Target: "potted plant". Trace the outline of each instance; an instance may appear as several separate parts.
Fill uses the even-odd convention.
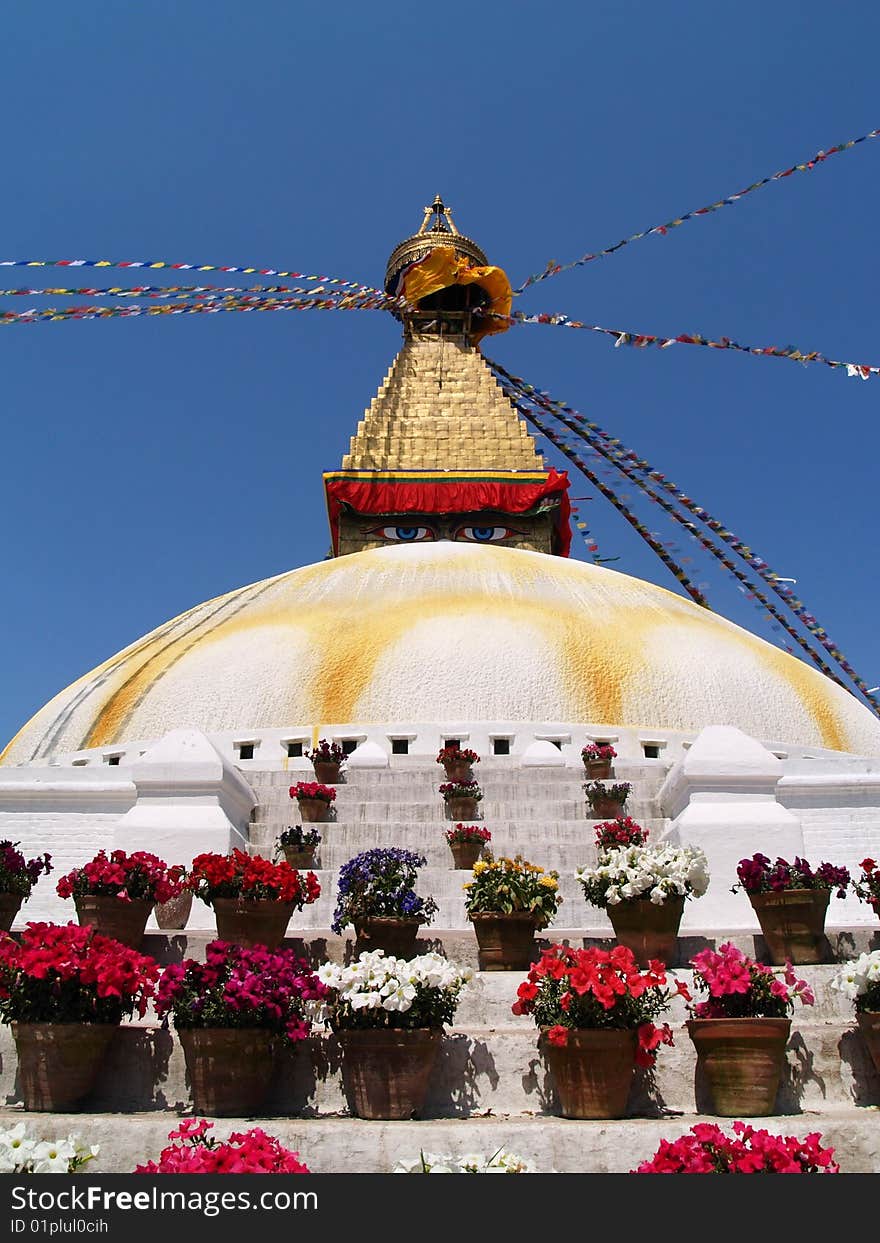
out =
[[[675,959],[678,932],[686,899],[702,896],[708,888],[709,878],[706,856],[701,849],[687,846],[640,845],[599,847],[597,866],[577,868],[575,876],[582,887],[587,903],[606,910],[619,943],[628,947],[644,969],[655,959],[671,965]],[[609,828],[603,825],[596,830],[599,841],[609,840]],[[632,834],[644,842],[647,835],[637,824]]]
[[[803,1139],[793,1136],[774,1135],[737,1120],[733,1125],[733,1135],[725,1134],[716,1124],[702,1123],[692,1126],[687,1134],[673,1141],[662,1140],[654,1156],[641,1164],[631,1173],[646,1174],[749,1174],[784,1173],[803,1174],[840,1173],[839,1165],[833,1160],[834,1149],[821,1147],[822,1136],[817,1132],[810,1133]]]
[[[290,787],[289,792],[290,797],[297,800],[302,822],[322,822],[330,819],[331,804],[335,801],[336,791],[334,787],[318,782],[299,782]]]
[[[640,973],[632,953],[621,945],[608,952],[595,948],[577,949],[563,945],[552,945],[529,971],[528,978],[519,986],[512,1013],[532,1015],[540,1031],[539,1044],[548,1063],[564,1118],[619,1118],[625,1115],[635,1065],[653,1067],[658,1045],[674,1043],[669,1025],[656,1026],[654,1020],[667,1008],[671,996],[662,964],[654,964],[648,972]],[[675,991],[686,994],[682,984]]]
[[[620,847],[642,846],[647,842],[648,832],[644,829],[631,817],[620,816],[613,820],[599,823],[595,827],[595,836],[597,848],[600,852],[611,848]]]
[[[852,882],[853,889],[860,901],[870,904],[876,914],[880,915],[880,866],[870,857],[863,860],[859,865],[861,869],[861,874],[858,880]]]
[[[109,855],[102,849],[88,863],[74,869],[59,880],[55,889],[61,898],[73,898],[80,924],[93,924],[102,933],[136,949],[140,948],[147,920],[156,903],[165,903],[179,894],[183,886],[184,869],[180,866],[171,867],[152,853],[140,851],[129,854],[121,850],[114,850]]]
[[[302,825],[294,825],[287,828],[280,834],[276,849],[276,859],[279,852],[283,855],[285,860],[292,868],[313,868],[315,863],[315,855],[317,847],[322,839],[316,828],[305,830]]]
[[[395,1164],[392,1172],[396,1174],[463,1173],[474,1174],[497,1173],[524,1174],[539,1172],[533,1164],[502,1147],[488,1156],[482,1153],[469,1153],[458,1157],[448,1153],[433,1153],[420,1150],[418,1158],[402,1159]]]
[[[612,762],[617,755],[616,750],[609,744],[590,742],[582,750],[581,754],[587,776],[594,780],[609,779],[612,775]]]
[[[558,872],[545,872],[542,867],[530,863],[521,857],[495,859],[488,850],[485,858],[473,864],[473,880],[465,884],[467,916],[473,924],[478,944],[480,970],[528,970],[535,948],[534,934],[552,921],[562,900],[558,890]]]
[[[432,953],[405,960],[387,956],[380,950],[364,953],[349,967],[330,963],[318,968],[318,978],[331,991],[326,1018],[341,1047],[343,1083],[352,1113],[357,1117],[381,1120],[407,1120],[422,1109],[443,1034],[443,1025],[452,1022],[461,992],[472,972]]]
[[[462,821],[476,817],[478,803],[482,800],[483,794],[479,784],[474,780],[454,780],[440,785],[439,790],[444,799],[448,818]]]
[[[480,757],[474,750],[467,748],[462,748],[456,744],[442,747],[436,758],[436,762],[443,765],[446,777],[450,781],[471,781],[473,777],[472,765],[480,762]]]
[[[209,852],[194,858],[186,883],[195,895],[214,909],[219,939],[243,946],[261,945],[272,948],[280,945],[293,912],[315,901],[320,895],[320,885],[313,872],[298,872],[285,862],[275,863],[268,859],[236,850],[229,856]]]
[[[880,949],[867,953],[863,953],[856,959],[843,965],[832,980],[832,987],[841,992],[854,1004],[858,1025],[867,1046],[875,1068],[880,1074]]]
[[[226,1140],[220,1141],[206,1134],[215,1124],[204,1119],[184,1119],[167,1137],[172,1142],[161,1151],[158,1162],[150,1160],[134,1169],[135,1174],[306,1174],[311,1172],[299,1159],[298,1153],[284,1147],[277,1138],[266,1133],[260,1128],[251,1128],[244,1132],[232,1132]]]
[[[458,822],[454,827],[446,831],[445,836],[452,852],[455,869],[471,869],[479,858],[484,847],[491,839],[491,834],[489,830],[476,825],[465,825]]]
[[[10,1024],[18,1053],[18,1081],[26,1110],[62,1112],[76,1108],[93,1086],[110,1042],[123,1017],[137,1013],[143,1017],[160,971],[155,961],[98,932],[92,925],[28,923],[18,942],[7,934],[0,935],[0,1020]]]
[[[851,878],[847,869],[823,862],[814,870],[806,860],[798,857],[791,863],[779,857],[773,865],[767,856],[757,853],[750,859],[742,859],[737,866],[738,882],[731,891],[745,890],[757,915],[768,950],[771,963],[782,966],[787,960],[799,965],[820,963],[828,957],[824,927],[831,891],[836,890],[839,897],[844,897]]]
[[[317,783],[328,784],[332,785],[339,782],[341,770],[346,760],[346,755],[341,745],[326,739],[320,739],[314,749],[304,752],[305,757],[312,762]]]
[[[597,780],[584,784],[583,788],[592,814],[589,818],[598,819],[618,819],[622,817],[627,799],[632,789],[631,782],[613,783],[609,786]]]
[[[381,949],[400,958],[411,957],[415,952],[417,933],[422,924],[429,924],[438,908],[433,898],[421,898],[414,890],[417,869],[427,864],[424,856],[398,848],[373,848],[352,858],[339,871],[337,903],[331,928],[339,935],[349,923],[356,929],[355,953],[360,954],[366,950]]]
[[[23,902],[27,901],[35,884],[41,874],[47,874],[52,871],[51,856],[47,853],[42,856],[27,860],[17,848],[19,843],[4,839],[0,844],[0,931],[8,932]]]
[[[275,1051],[279,1042],[294,1044],[311,1034],[311,1003],[322,1001],[327,991],[305,963],[292,950],[267,948],[263,945],[247,947],[218,940],[207,944],[205,963],[189,959],[165,966],[157,990],[155,1008],[165,1027],[172,1018],[184,1052],[195,1110],[217,1116],[243,1116],[257,1112],[264,1099],[273,1076]]]
[[[29,1136],[25,1122],[21,1121],[7,1129],[0,1129],[0,1174],[72,1174],[80,1170],[100,1153],[100,1145],[85,1145],[78,1134],[70,1133],[64,1140],[46,1140]]]
[[[183,866],[176,866],[175,871],[179,892],[163,902],[157,902],[154,907],[154,915],[158,928],[164,930],[180,930],[185,929],[191,914],[194,892],[186,885],[187,873]]]
[[[714,1113],[724,1117],[765,1116],[773,1114],[791,1023],[790,1016],[796,999],[811,1006],[815,998],[807,982],[797,979],[788,963],[782,979],[768,966],[753,961],[729,941],[716,950],[706,949],[692,959],[695,985],[708,991],[708,1000],[692,1004],[687,1029],[698,1054],[698,1072],[704,1072],[714,1104]]]

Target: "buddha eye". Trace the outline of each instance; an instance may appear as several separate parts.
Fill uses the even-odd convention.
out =
[[[435,538],[434,533],[430,528],[423,526],[388,525],[375,528],[369,532],[387,541],[403,543],[429,541]]]
[[[502,542],[520,533],[506,526],[486,526],[466,526],[458,529],[456,533],[456,539],[481,543]]]

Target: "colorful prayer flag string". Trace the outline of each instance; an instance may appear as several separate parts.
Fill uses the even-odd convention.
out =
[[[811,171],[832,155],[848,150],[865,141],[880,136],[880,129],[875,129],[864,135],[819,152],[806,162],[797,164],[756,181],[741,191],[721,199],[709,205],[686,213],[681,216],[639,232],[597,252],[588,253],[573,261],[562,264],[550,261],[542,272],[531,275],[523,284],[513,291],[516,296],[532,285],[563,272],[586,264],[594,260],[614,253],[630,243],[652,235],[664,236],[671,230],[694,218],[712,213],[723,207],[734,204],[749,194],[773,182],[784,179],[797,172]]]
[[[221,301],[176,303],[142,306],[104,306],[91,304],[80,307],[33,309],[21,313],[0,311],[0,325],[112,318],[128,318],[136,316],[176,315],[197,313],[210,314],[231,311],[275,311],[321,309],[356,310],[387,309],[387,296],[363,296],[352,294],[333,299],[268,298],[264,299],[228,297]]]
[[[735,579],[744,587],[747,598],[757,600],[775,621],[790,635],[824,674],[846,689],[845,685],[833,670],[792,626],[773,604],[721,549],[705,536],[667,501],[638,479],[635,473],[627,465],[624,455],[616,455],[572,421],[550,408],[550,403],[537,396],[530,398],[544,408],[551,417],[556,419],[582,439],[586,439],[593,450],[603,457],[640,488],[649,500],[658,505],[674,521],[682,525],[704,550],[714,556]],[[495,372],[505,392],[512,398],[519,389],[512,384],[506,383],[502,375]]]
[[[154,286],[141,285],[127,287],[117,286],[105,288],[91,287],[68,288],[64,287],[47,287],[43,288],[23,287],[0,290],[0,297],[15,296],[88,296],[141,298],[165,298],[178,296],[195,297],[218,297],[226,295],[260,294],[265,295],[280,293],[315,296],[322,293],[328,293],[332,296],[343,296],[341,291],[326,289],[323,285],[305,286],[276,285],[272,286],[220,286],[208,285]]]
[[[696,345],[715,349],[736,351],[758,356],[779,357],[803,363],[819,363],[834,369],[845,368],[848,376],[865,379],[880,374],[880,366],[834,360],[816,351],[804,352],[791,345],[759,347],[745,345],[726,337],[714,339],[695,334],[683,334],[668,336],[634,332],[581,322],[560,313],[551,314],[543,313],[528,315],[516,311],[509,319],[514,323],[549,325],[588,331],[615,338],[615,347],[626,346],[637,348],[656,347],[664,349],[676,344]]]
[[[308,275],[302,272],[247,266],[200,264],[152,260],[134,261],[118,261],[87,259],[37,260],[13,260],[0,260],[0,267],[79,267],[184,271],[238,273],[306,280],[324,285],[335,285],[363,293],[386,297],[384,293],[370,286],[325,275]]]
[[[579,435],[597,448],[600,444],[608,449],[617,464],[625,462],[633,472],[629,477],[640,487],[647,491],[649,481],[658,485],[721,539],[766,582],[805,628],[838,665],[879,716],[880,702],[849,663],[840,649],[792,590],[766,563],[728,529],[647,462],[625,447],[619,439],[611,437],[597,424],[518,377],[513,376],[497,363],[487,360],[500,381],[505,381],[547,410],[554,410],[570,417]],[[802,646],[801,639],[765,598],[752,588],[753,594]],[[693,524],[684,523],[687,528],[712,555],[720,553]],[[821,661],[816,652],[810,658],[835,680],[840,681]]]

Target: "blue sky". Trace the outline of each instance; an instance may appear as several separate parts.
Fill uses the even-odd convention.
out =
[[[8,7],[0,56],[4,93],[0,258],[137,258],[291,268],[380,284],[387,256],[439,190],[454,207],[457,221],[517,283],[552,259],[563,261],[722,197],[765,175],[880,125],[876,63],[880,17],[875,5],[638,3],[301,5],[272,0],[119,5],[51,2]],[[154,626],[206,598],[323,557],[329,544],[319,475],[338,461],[398,347],[399,326],[385,313],[292,312],[3,327],[0,331],[3,412],[0,505],[3,520],[0,739],[5,740],[56,691]],[[864,383],[825,368],[679,346],[663,351],[614,349],[606,337],[522,325],[486,347],[508,369],[561,397],[638,450],[732,528],[797,589],[870,686],[880,683],[875,540],[880,377]],[[533,288],[518,306],[661,335],[694,332],[879,364],[875,218],[880,184],[880,139],[708,217]],[[674,580],[601,498],[583,505],[604,555],[621,557],[615,567],[675,589]],[[716,609],[767,638],[775,637],[718,567],[694,566]],[[62,272],[3,268],[2,286],[75,283]],[[35,300],[4,299],[4,308],[23,310]]]

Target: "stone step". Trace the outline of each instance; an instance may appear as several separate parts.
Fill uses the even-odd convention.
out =
[[[445,1035],[424,1110],[426,1118],[467,1117],[490,1110],[495,1114],[556,1114],[558,1106],[551,1076],[540,1051],[535,1027],[462,1027],[456,1023]],[[880,1103],[880,1082],[858,1029],[849,1021],[809,1023],[796,1014],[775,1111],[793,1115],[804,1109],[820,1114],[829,1109]],[[93,1091],[84,1107],[91,1112],[186,1110],[191,1104],[183,1051],[173,1032],[146,1023],[124,1025],[116,1032]],[[338,1041],[331,1033],[320,1033],[279,1052],[276,1080],[261,1111],[266,1114],[323,1116],[342,1113],[347,1108],[340,1073],[341,1057]],[[707,1112],[712,1108],[705,1084],[695,1072],[697,1056],[685,1029],[674,1025],[674,1047],[662,1047],[653,1076],[635,1075],[627,1113],[655,1117],[662,1111]],[[9,1027],[0,1030],[0,1092],[8,1105],[19,1103],[16,1075],[17,1059]]]
[[[415,822],[391,819],[370,821],[330,820],[303,826],[316,828],[323,842],[352,847],[352,853],[375,846],[399,846],[403,837],[411,848],[421,850],[445,841],[445,834],[454,822]],[[563,846],[594,842],[597,821],[580,817],[573,819],[542,820],[501,818],[476,822],[493,833],[493,841],[506,839],[514,843],[521,852],[540,850],[540,844]],[[251,842],[271,841],[287,827],[299,822],[296,816],[264,818],[251,822],[249,834]],[[668,821],[658,816],[645,816],[638,822],[648,830],[653,841],[659,841]]]
[[[571,904],[563,907],[556,923],[536,934],[535,961],[543,950],[556,943],[578,947],[589,946],[610,949],[616,943],[611,925],[604,912],[585,905],[576,912]],[[194,915],[200,907],[207,917],[204,923],[191,922],[186,930],[163,932],[148,926],[141,951],[161,963],[176,962],[188,957],[204,960],[206,943],[216,938],[213,912],[197,900],[193,905]],[[766,945],[759,930],[689,930],[678,937],[676,965],[685,967],[693,956],[708,947],[714,949],[729,941],[758,961],[767,961]],[[284,943],[315,967],[326,961],[350,961],[354,940],[353,929],[340,936],[332,932],[329,925],[308,929],[304,935],[290,926]],[[880,931],[869,925],[828,926],[827,963],[795,968],[803,978],[812,979],[811,973],[834,968],[834,964],[852,959],[862,953],[880,949]],[[422,928],[417,943],[417,953],[437,952],[451,960],[476,969],[478,965],[476,938],[471,925],[460,929],[443,928],[435,923]],[[570,917],[576,913],[592,917],[576,927]]]
[[[341,821],[354,823],[379,822],[449,823],[459,819],[450,815],[443,801],[340,800],[331,806],[329,823]],[[547,799],[541,802],[514,799],[496,800],[484,798],[478,805],[474,822],[490,822],[504,819],[531,820],[587,820],[588,807],[583,799]],[[259,804],[252,815],[252,821],[279,820],[285,823],[300,823],[301,819],[298,807],[290,801],[271,804]],[[661,813],[654,800],[628,800],[625,812],[641,823],[642,818],[658,818]]]
[[[419,1151],[456,1154],[480,1152],[488,1156],[503,1147],[535,1165],[539,1173],[626,1173],[654,1155],[662,1139],[675,1140],[699,1122],[717,1123],[730,1134],[730,1120],[692,1114],[663,1118],[635,1118],[617,1121],[577,1121],[548,1116],[530,1117],[495,1116],[410,1122],[371,1122],[344,1116],[328,1118],[217,1119],[210,1134],[220,1139],[258,1124],[295,1152],[313,1173],[390,1173],[397,1161],[418,1159]],[[100,1153],[85,1169],[91,1174],[128,1173],[148,1159],[157,1160],[170,1130],[179,1124],[176,1115],[167,1111],[131,1114],[28,1114],[20,1110],[0,1110],[0,1128],[26,1122],[29,1134],[54,1139],[76,1130],[87,1142],[100,1144]],[[775,1134],[805,1136],[812,1131],[821,1131],[824,1146],[832,1146],[843,1173],[875,1173],[880,1171],[876,1109],[832,1108],[822,1112],[754,1119],[754,1125]]]
[[[545,845],[539,848],[539,859],[534,859],[547,870],[574,873],[576,867],[589,865],[595,861],[595,847],[585,840],[566,845]],[[430,870],[453,872],[464,880],[470,880],[470,871],[454,870],[451,850],[442,835],[432,834],[433,845],[416,844],[407,830],[402,828],[383,845],[400,846],[416,851],[426,858]],[[361,850],[381,845],[374,839],[352,846],[336,843],[329,834],[322,834],[322,841],[317,848],[316,869],[329,870],[335,872]],[[512,856],[525,850],[528,843],[494,834],[489,845],[497,857]],[[249,846],[250,853],[273,859],[278,838],[277,832],[267,836],[261,833],[256,839],[252,837]]]
[[[473,777],[483,787],[527,788],[536,784],[580,788],[588,778],[581,765],[523,767],[517,764],[492,767],[486,760],[473,766]],[[410,765],[404,768],[395,764],[385,769],[344,769],[336,789],[374,789],[378,788],[423,789],[435,787],[447,780],[441,766]],[[286,792],[295,781],[315,780],[312,764],[292,760],[289,769],[271,771],[249,768],[241,770],[253,789],[261,794],[270,791]],[[611,781],[627,781],[651,791],[658,790],[666,776],[667,766],[662,766],[623,762],[617,760]],[[393,757],[396,761],[408,757]]]

